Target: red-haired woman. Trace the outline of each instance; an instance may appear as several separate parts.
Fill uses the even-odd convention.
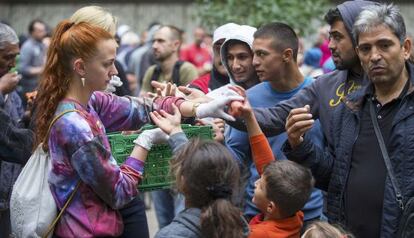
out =
[[[123,223],[118,210],[133,199],[137,194],[136,187],[142,175],[147,148],[142,144],[135,147],[131,155],[122,166],[118,166],[112,156],[106,133],[112,131],[136,129],[150,122],[149,113],[154,109],[172,112],[172,104],[176,105],[185,117],[202,116],[229,116],[221,109],[232,100],[240,99],[236,97],[221,98],[201,105],[174,97],[159,97],[152,99],[119,97],[101,92],[105,89],[112,76],[117,74],[114,64],[117,44],[111,35],[101,28],[82,23],[75,24],[65,20],[58,24],[52,37],[42,78],[40,82],[37,100],[36,125],[36,147],[44,141],[43,148],[49,151],[52,161],[52,169],[49,175],[49,183],[57,205],[61,209],[80,180],[80,185],[72,201],[55,228],[55,236],[64,237],[117,237],[123,232]],[[74,109],[78,111],[66,113],[52,125],[49,134],[48,130],[53,118],[65,111]]]

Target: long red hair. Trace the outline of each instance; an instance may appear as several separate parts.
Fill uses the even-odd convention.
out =
[[[40,143],[44,142],[43,148],[47,150],[48,148],[46,139],[49,127],[59,103],[65,96],[69,89],[74,73],[72,62],[73,59],[80,58],[87,60],[96,55],[98,43],[103,40],[114,39],[109,33],[101,28],[83,22],[75,24],[66,19],[58,24],[54,31],[47,54],[47,58],[44,70],[39,83],[38,94],[36,100],[36,105],[37,109],[35,117],[36,128],[35,149]]]

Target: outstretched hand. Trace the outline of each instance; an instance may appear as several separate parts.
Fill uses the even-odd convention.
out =
[[[303,136],[308,130],[312,128],[314,121],[312,118],[312,114],[309,113],[310,109],[309,105],[306,105],[305,107],[292,109],[289,114],[287,119],[285,128],[288,136],[288,140],[292,148],[294,148],[300,145],[303,141]]]
[[[154,123],[166,133],[169,135],[176,134],[174,133],[182,132],[181,125],[181,115],[176,105],[172,104],[174,114],[170,114],[162,110],[159,112],[155,111],[150,113],[150,116]]]
[[[154,144],[158,144],[165,143],[168,139],[168,135],[163,131],[159,128],[155,128],[155,129],[146,130],[141,133],[134,141],[135,144],[142,147],[148,151],[150,151],[152,147]]]
[[[184,94],[178,90],[176,85],[169,82],[167,83],[163,83],[155,81],[151,81],[151,85],[156,89],[156,94],[152,96],[161,96],[165,97],[168,96],[185,97],[185,94]]]
[[[241,116],[245,118],[253,113],[253,110],[247,98],[245,89],[239,86],[233,85],[234,86],[229,86],[229,88],[244,98],[244,101],[233,101],[230,105],[228,110],[229,114],[235,117],[237,117]]]
[[[221,118],[225,120],[231,121],[235,121],[234,117],[225,112],[225,107],[229,104],[234,101],[243,101],[244,99],[242,96],[238,95],[233,95],[229,96],[228,95],[217,98],[214,99],[214,100],[207,103],[200,104],[197,108],[196,113],[196,117],[201,118],[210,117],[217,118]]]
[[[182,86],[179,86],[178,89],[180,92],[184,94],[186,99],[194,102],[198,102],[202,103],[211,101],[213,99],[207,96],[200,90],[194,88],[190,88]]]

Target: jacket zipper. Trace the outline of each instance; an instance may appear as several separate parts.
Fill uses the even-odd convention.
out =
[[[340,214],[340,222],[341,222],[345,221],[344,204],[344,192],[348,184],[349,175],[350,173],[350,169],[352,162],[351,160],[354,146],[359,136],[360,124],[360,119],[358,114],[354,112],[351,113],[355,116],[355,117],[357,125],[355,133],[356,132],[357,132],[351,147],[350,152],[347,157],[346,159],[349,160],[347,168],[347,171],[345,179],[345,183],[341,191],[340,196],[340,210],[339,208]]]

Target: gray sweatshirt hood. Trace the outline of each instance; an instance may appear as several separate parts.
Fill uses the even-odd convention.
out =
[[[218,41],[222,39],[227,39],[229,35],[230,36],[232,35],[233,29],[236,29],[241,26],[240,25],[233,23],[228,23],[219,27],[214,31],[213,36],[213,42],[211,43],[215,44]]]
[[[367,6],[375,4],[379,4],[378,3],[369,1],[359,0],[355,0],[357,1],[347,1],[337,6],[337,8],[339,11],[347,31],[349,34],[352,40],[353,46],[356,46],[356,41],[353,36],[352,31],[353,26],[357,18],[361,11],[363,11]]]
[[[230,81],[231,84],[235,84],[231,71],[227,62],[227,54],[229,42],[233,40],[237,40],[246,43],[252,50],[252,46],[254,38],[253,36],[257,29],[253,27],[246,25],[240,25],[233,29],[232,32],[231,36],[228,36],[222,45],[221,48],[220,52],[221,58],[222,63],[228,73]]]

